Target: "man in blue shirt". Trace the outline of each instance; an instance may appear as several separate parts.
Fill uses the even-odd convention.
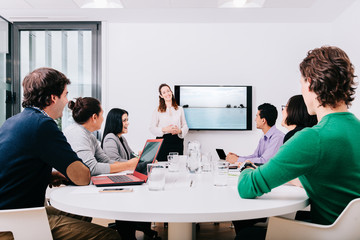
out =
[[[63,110],[67,103],[67,86],[71,82],[65,75],[51,68],[41,68],[35,70],[26,76],[23,82],[24,96],[22,105],[25,109],[20,113],[8,119],[0,129],[0,209],[13,209],[37,207],[44,206],[46,189],[49,184],[54,186],[71,182],[77,185],[88,185],[90,181],[90,171],[82,162],[71,148],[62,132],[58,128],[54,120],[61,117]],[[120,237],[114,230],[105,228],[80,219],[86,219],[81,217],[63,213],[51,207],[47,207],[49,223],[54,239],[120,239]],[[0,233],[0,239],[13,239],[10,233]],[[58,171],[52,171],[53,167]]]
[[[252,155],[244,156],[239,156],[233,153],[229,153],[226,158],[227,161],[231,163],[242,162],[248,160],[254,163],[258,163],[262,164],[267,162],[270,158],[274,156],[282,145],[284,137],[284,133],[277,129],[275,125],[278,114],[276,107],[268,103],[264,103],[258,107],[258,111],[255,120],[257,129],[261,129],[263,131],[264,135],[260,140],[258,145],[255,151]]]
[[[248,160],[255,163],[263,164],[267,162],[278,152],[279,148],[283,145],[283,141],[285,134],[276,128],[275,124],[278,114],[276,107],[268,103],[265,103],[257,107],[258,109],[255,120],[257,129],[261,129],[265,135],[259,140],[259,143],[255,151],[252,155],[244,156],[239,156],[233,153],[229,153],[225,159],[232,164],[237,162],[239,163],[244,162]],[[241,233],[244,229],[253,225],[258,222],[265,222],[267,218],[262,218],[258,219],[236,221],[232,221],[234,226],[236,234],[235,240],[241,239]]]

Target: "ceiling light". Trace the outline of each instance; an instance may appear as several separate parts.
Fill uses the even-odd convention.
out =
[[[80,5],[79,3],[78,5],[82,8],[123,8],[123,6],[120,0],[88,0],[86,1],[81,1]],[[79,2],[79,0],[78,1],[75,2]]]
[[[233,0],[233,3],[234,7],[244,7],[245,3],[246,5],[247,0]]]
[[[220,8],[259,8],[263,7],[265,0],[218,0],[219,9]]]

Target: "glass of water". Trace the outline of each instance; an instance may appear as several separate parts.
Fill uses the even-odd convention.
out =
[[[214,185],[217,186],[226,186],[228,183],[229,163],[230,162],[221,161],[217,161],[219,162],[214,163]]]
[[[211,162],[212,157],[210,153],[204,153],[206,154],[202,154],[201,160],[202,164],[202,172],[211,172],[212,168],[212,160]]]
[[[164,190],[165,184],[166,168],[166,164],[156,163],[154,164],[148,164],[147,167],[147,172],[148,180],[147,178],[148,185],[148,189],[153,191],[157,191]]]
[[[168,165],[168,170],[171,172],[178,172],[179,170],[179,156],[177,152],[176,153],[174,152],[170,152],[168,156],[167,155]]]

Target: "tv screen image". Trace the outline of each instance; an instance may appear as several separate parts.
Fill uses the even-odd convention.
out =
[[[194,130],[251,130],[252,124],[251,118],[252,110],[252,86],[217,86],[211,85],[207,86],[197,85],[175,85],[175,97],[178,104],[183,107],[189,129]]]

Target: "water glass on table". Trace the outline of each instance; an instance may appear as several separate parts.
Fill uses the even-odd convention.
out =
[[[202,172],[211,172],[212,168],[212,157],[210,153],[204,153],[206,154],[202,154],[201,160],[202,166]]]
[[[147,172],[148,180],[147,178],[148,185],[148,189],[154,191],[159,191],[164,190],[165,184],[166,169],[166,165],[161,163],[155,163],[153,164],[148,164],[147,167]]]
[[[168,170],[171,172],[178,172],[179,170],[179,156],[177,152],[170,152],[168,156],[167,155],[168,165]]]
[[[179,172],[186,172],[186,168],[188,156],[186,155],[179,155],[178,158],[178,162]]]
[[[226,186],[228,183],[229,163],[224,161],[223,161],[219,161],[214,163],[214,185],[217,186]]]

